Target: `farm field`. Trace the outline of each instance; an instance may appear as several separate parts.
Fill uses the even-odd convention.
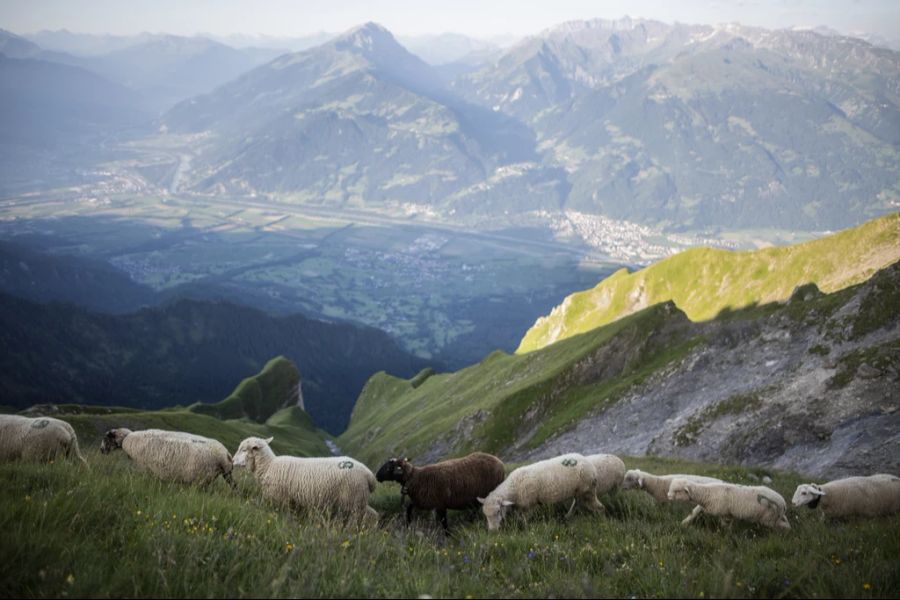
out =
[[[278,205],[248,205],[246,200],[180,198],[120,194],[104,200],[59,192],[12,201],[0,207],[0,238],[61,254],[71,254],[109,262],[162,298],[182,297],[222,298],[281,314],[300,312],[321,318],[357,321],[390,332],[409,351],[456,367],[473,362],[496,348],[512,350],[522,332],[566,294],[594,283],[621,265],[586,258],[581,251],[515,230],[503,235],[488,235],[418,223]]]

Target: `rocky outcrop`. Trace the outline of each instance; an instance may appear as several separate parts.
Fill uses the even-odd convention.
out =
[[[585,453],[602,451],[631,455],[658,455],[717,462],[764,465],[830,478],[860,472],[900,472],[900,263],[893,264],[862,285],[830,295],[797,294],[786,304],[759,307],[693,326],[706,339],[678,363],[660,371],[626,393],[623,397],[580,420],[574,428],[554,437],[532,451],[515,450],[505,460],[534,460],[575,450]]]

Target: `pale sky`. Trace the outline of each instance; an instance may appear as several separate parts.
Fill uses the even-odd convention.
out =
[[[733,22],[770,28],[825,25],[844,33],[857,32],[873,33],[891,40],[900,39],[900,0],[629,0],[625,1],[549,0],[289,0],[0,0],[0,28],[19,33],[61,29],[86,33],[132,34],[144,31],[189,35],[204,32],[221,35],[234,33],[297,36],[321,31],[340,32],[367,21],[374,21],[401,35],[454,32],[480,37],[505,34],[528,35],[567,20],[597,18],[619,18],[625,15],[656,19],[667,22],[710,24]]]

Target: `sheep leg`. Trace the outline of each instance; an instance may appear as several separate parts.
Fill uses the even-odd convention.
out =
[[[449,533],[449,530],[447,516],[447,509],[435,509],[436,516],[440,522],[445,533]]]
[[[596,513],[605,511],[605,507],[599,500],[594,492],[588,492],[582,497],[582,501],[592,512]]]
[[[379,516],[377,511],[369,506],[367,504],[361,514],[360,521],[360,526],[364,527],[369,526],[373,527],[378,524]]]
[[[575,504],[577,499],[573,497],[571,505],[568,511],[565,516],[567,520],[572,514],[574,510]]]
[[[407,525],[411,525],[410,524],[412,520],[413,504],[412,502],[407,506],[406,511],[406,519]]]
[[[693,510],[689,516],[683,520],[681,524],[685,526],[689,525],[693,520],[703,512],[703,507],[698,504]]]
[[[222,476],[225,481],[230,487],[232,491],[236,491],[237,487],[235,482],[230,472],[223,472]]]

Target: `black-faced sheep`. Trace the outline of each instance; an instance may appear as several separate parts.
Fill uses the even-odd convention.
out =
[[[376,473],[376,478],[379,482],[388,481],[400,482],[402,489],[401,494],[409,496],[410,502],[406,510],[407,524],[411,521],[413,509],[428,510],[435,511],[445,531],[448,530],[447,509],[464,509],[478,506],[478,498],[487,496],[502,482],[505,476],[504,465],[500,459],[490,454],[479,452],[475,452],[467,456],[420,467],[413,466],[407,459],[393,458],[384,463]]]
[[[527,509],[538,504],[553,504],[570,499],[574,500],[566,516],[571,515],[576,500],[580,500],[591,510],[595,512],[603,511],[603,507],[598,500],[595,493],[597,476],[595,467],[580,454],[572,453],[541,461],[515,469],[492,493],[482,500],[484,514],[487,520],[488,529],[492,531],[498,529],[508,509],[514,505],[522,509]]]
[[[183,432],[152,429],[135,431],[124,428],[107,430],[101,443],[101,451],[104,455],[120,447],[139,468],[149,471],[161,479],[192,484],[207,485],[220,475],[233,488],[231,456],[225,447],[218,441],[198,435]]]
[[[369,495],[376,487],[376,479],[370,470],[360,462],[347,456],[337,457],[305,458],[289,456],[276,456],[269,446],[273,438],[266,439],[251,437],[242,441],[234,458],[234,466],[246,466],[253,474],[260,485],[264,496],[278,503],[292,507],[324,511],[335,510],[363,521],[377,522],[378,513],[368,505]]]
[[[887,474],[878,474],[866,477],[861,476],[844,478],[820,485],[814,484],[801,484],[796,490],[791,502],[796,507],[807,505],[810,509],[821,508],[825,517],[834,518],[850,516],[864,516],[869,517],[885,515],[900,511],[900,478]]]
[[[698,516],[704,512],[718,516],[727,516],[759,523],[768,527],[791,529],[786,514],[786,504],[782,496],[767,486],[747,486],[728,483],[699,483],[677,478],[671,482],[668,494],[669,500],[676,500],[692,502],[697,504],[691,514],[681,522],[687,526]]]
[[[86,461],[80,452],[76,434],[70,424],[59,419],[48,417],[31,418],[17,415],[0,415],[0,461],[25,460],[46,461],[59,456],[75,459],[86,465]]]

